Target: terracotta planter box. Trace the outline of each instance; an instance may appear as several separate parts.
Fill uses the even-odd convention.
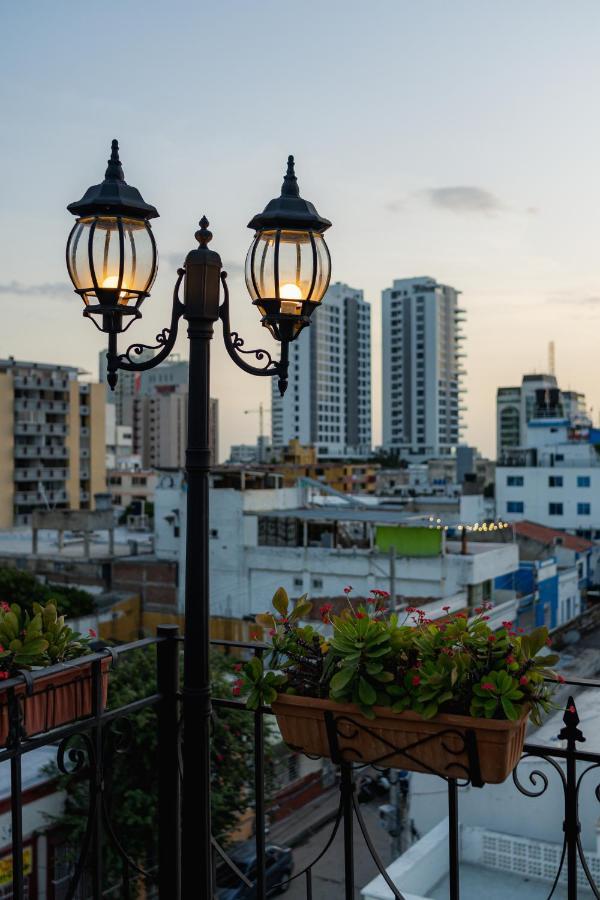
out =
[[[92,696],[93,692],[92,667],[91,662],[82,662],[81,665],[65,667],[64,671],[35,679],[32,696],[27,696],[25,685],[20,685],[14,689],[21,704],[24,716],[23,724],[26,732],[29,737],[90,716],[93,708]],[[8,690],[0,688],[0,747],[5,747],[9,734],[9,711]],[[111,658],[101,660],[102,698],[102,709],[106,705],[108,685],[108,672]]]
[[[444,714],[428,720],[413,712],[393,713],[389,708],[375,707],[376,719],[366,719],[355,705],[288,695],[280,695],[272,705],[284,741],[291,747],[312,756],[332,757],[325,713],[329,711],[342,762],[375,763],[380,766],[433,773],[448,777],[465,778],[469,772],[473,783],[502,783],[514,769],[522,752],[528,718],[527,710],[517,722]],[[411,750],[410,746],[421,741],[421,745]],[[410,757],[398,752],[404,748]]]

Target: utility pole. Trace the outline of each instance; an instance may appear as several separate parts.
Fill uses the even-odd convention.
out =
[[[389,549],[389,559],[390,601],[389,605],[392,611],[394,611],[396,606],[396,548],[392,545]]]
[[[390,802],[395,811],[395,820],[394,827],[390,834],[391,838],[391,848],[392,858],[396,859],[404,853],[409,847],[408,821],[409,805],[409,777],[408,772],[401,770],[396,772],[391,784],[390,793]]]

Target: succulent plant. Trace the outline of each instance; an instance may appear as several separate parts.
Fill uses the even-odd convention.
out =
[[[19,669],[50,665],[84,655],[90,652],[89,639],[76,632],[67,625],[63,616],[59,616],[56,607],[52,602],[43,606],[33,603],[33,616],[16,604],[3,603],[0,607],[0,668],[5,678]]]

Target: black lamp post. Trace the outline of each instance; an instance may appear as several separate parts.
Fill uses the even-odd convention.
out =
[[[114,390],[119,370],[142,371],[155,367],[169,355],[175,343],[180,317],[187,319],[190,345],[189,368],[187,471],[187,508],[183,714],[182,872],[181,885],[183,900],[212,897],[212,866],[210,802],[209,543],[209,435],[210,345],[215,321],[221,318],[226,351],[239,367],[253,375],[277,377],[282,396],[287,387],[289,343],[299,335],[328,288],[330,273],[330,256],[322,233],[332,224],[318,215],[313,205],[300,197],[291,155],[279,198],[274,199],[248,225],[256,231],[246,262],[246,282],[253,301],[262,314],[262,323],[281,344],[280,360],[274,360],[266,350],[244,350],[244,340],[229,328],[229,290],[219,254],[207,248],[212,236],[204,216],[195,235],[200,247],[189,252],[175,282],[170,326],[157,334],[155,347],[136,343],[119,355],[116,336],[141,316],[140,306],[154,282],[158,263],[156,247],[149,220],[159,215],[124,178],[115,139],[103,183],[89,188],[81,200],[67,207],[78,218],[67,242],[67,267],[76,291],[85,302],[83,313],[108,335],[107,380]],[[145,362],[135,361],[147,348],[159,351]],[[251,356],[262,365],[251,365],[243,356]],[[184,279],[184,301],[179,300],[179,288]],[[179,897],[177,884],[173,886],[173,898]]]

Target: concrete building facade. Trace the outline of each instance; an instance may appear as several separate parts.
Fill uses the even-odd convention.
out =
[[[105,390],[102,384],[78,381],[79,370],[73,367],[21,361],[0,359],[0,426],[3,436],[0,453],[0,527],[29,524],[34,509],[93,509],[95,494],[106,490],[105,433]]]
[[[497,435],[497,456],[499,460],[508,449],[522,446],[525,442],[528,423],[535,418],[559,417],[569,418],[586,414],[586,403],[584,394],[574,391],[560,391],[556,377],[552,374],[532,374],[523,376],[521,387],[501,387],[497,388],[496,413]]]
[[[315,446],[320,459],[366,457],[371,451],[371,305],[364,300],[363,292],[340,282],[330,286],[306,333],[290,345],[290,378],[286,395],[281,399],[274,378],[272,386],[272,448],[278,451],[294,439]]]
[[[450,456],[460,440],[460,380],[462,375],[461,326],[465,311],[458,306],[459,291],[428,277],[395,279],[393,285],[382,292],[382,353],[383,449],[410,459]]]

